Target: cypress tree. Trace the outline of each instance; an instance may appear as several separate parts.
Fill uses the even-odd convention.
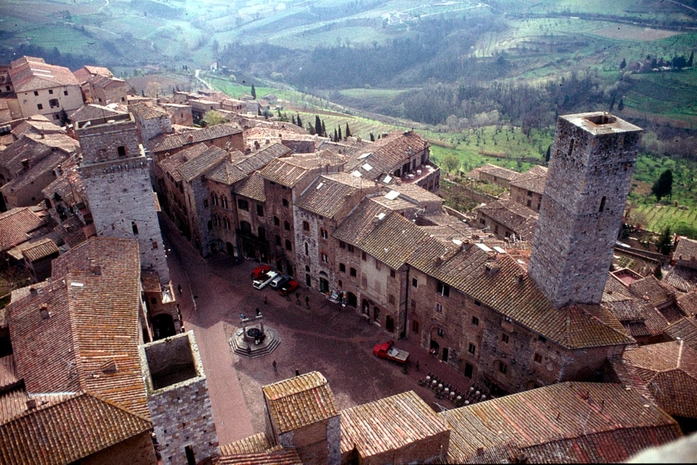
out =
[[[339,141],[343,139],[342,136],[341,128],[339,125],[338,130],[338,137],[337,141]]]
[[[297,125],[302,128],[303,126],[303,124],[301,118],[299,114],[297,114],[297,119],[296,117]]]
[[[371,142],[375,142],[375,137],[373,133],[371,131],[370,136],[370,140]]]
[[[350,124],[346,123],[345,136],[347,138],[351,137],[351,133],[350,130],[349,125]]]
[[[292,117],[291,121],[293,125],[296,125],[296,122],[295,115],[292,115]]]
[[[322,132],[322,136],[326,137],[327,133],[326,131],[326,127],[324,122],[322,119],[321,124]]]
[[[617,109],[617,110],[621,112],[624,108],[624,105],[623,100],[622,98],[618,104]]]
[[[320,117],[317,114],[315,117],[315,124],[314,126],[316,134],[321,135],[322,135],[322,126]]]
[[[336,126],[334,130],[333,139],[331,139],[335,142],[338,142],[338,138]]]
[[[689,58],[687,62],[687,67],[692,67],[693,65],[694,51],[692,51]]]
[[[254,100],[256,100],[256,95],[257,97],[255,86],[253,83],[251,86],[251,94]]]

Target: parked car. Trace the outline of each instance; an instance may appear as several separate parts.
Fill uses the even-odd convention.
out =
[[[272,280],[278,276],[278,272],[272,270],[267,273],[258,279],[253,281],[253,287],[260,290],[267,286]]]
[[[292,279],[281,285],[278,291],[280,295],[285,296],[290,294],[294,291],[299,287],[299,283],[296,281]]]
[[[271,270],[271,267],[268,265],[261,265],[253,270],[251,274],[251,278],[254,280],[259,279]]]
[[[377,357],[386,359],[391,360],[397,363],[401,364],[405,364],[409,356],[409,352],[395,348],[393,340],[388,342],[376,344],[373,349],[373,354]]]
[[[279,275],[271,281],[270,286],[271,288],[276,289],[280,288],[281,286],[291,279],[290,276],[283,274],[284,275]]]

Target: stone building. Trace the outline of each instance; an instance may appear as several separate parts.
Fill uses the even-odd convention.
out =
[[[115,78],[111,72],[106,67],[91,66],[87,65],[73,73],[79,83],[82,90],[85,101],[95,103],[100,105],[119,104],[125,105],[127,101],[127,96],[129,92],[129,86],[124,80]]]
[[[483,166],[476,169],[469,173],[470,176],[489,183],[498,185],[504,188],[509,188],[511,180],[515,179],[520,174],[513,170],[512,170],[487,163]]]
[[[561,116],[558,120],[544,195],[528,272],[556,309],[570,303],[600,303],[622,218],[642,133],[641,129],[610,114],[598,112]]]
[[[501,239],[505,239],[529,241],[533,239],[534,233],[538,218],[537,213],[529,208],[521,204],[510,199],[498,200],[476,208],[477,216],[476,223],[480,227]]]
[[[517,203],[525,206],[537,212],[540,211],[547,175],[548,168],[536,165],[524,173],[517,174],[512,177],[509,182],[510,190],[510,198]]]
[[[158,449],[165,464],[198,463],[203,460],[220,454],[220,450],[208,392],[207,381],[193,333],[189,332],[139,346],[141,364],[147,389],[147,401],[158,443]]]
[[[196,130],[192,129],[185,132],[169,134],[163,133],[147,141],[147,146],[155,163],[157,163],[181,150],[200,143],[205,143],[208,147],[213,146],[226,150],[235,151],[233,150],[245,151],[244,136],[243,131],[235,125],[231,124],[221,124]]]

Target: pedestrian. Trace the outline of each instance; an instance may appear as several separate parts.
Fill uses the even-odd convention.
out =
[[[259,316],[261,313],[259,308],[256,308],[256,316]]]
[[[182,295],[182,288],[180,284],[178,284],[177,289],[180,296]]]
[[[277,363],[274,359],[272,363],[273,370],[276,374],[277,370]]]
[[[306,296],[305,299],[306,305],[308,309],[310,308],[309,303],[309,296]]]
[[[420,368],[419,361],[417,360],[415,365],[416,371],[419,371]]]
[[[300,376],[300,373],[298,369],[296,369],[295,372],[295,376]]]

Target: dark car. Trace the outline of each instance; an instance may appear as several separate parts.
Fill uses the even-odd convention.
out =
[[[287,282],[291,279],[289,275],[281,274],[283,275],[279,275],[272,280],[270,284],[270,287],[274,289],[279,289]]]
[[[285,283],[280,287],[278,291],[280,295],[285,296],[290,294],[294,291],[299,287],[299,283],[293,279],[291,279]]]
[[[255,280],[259,279],[271,270],[271,267],[267,265],[261,265],[253,270],[251,274],[251,279]]]

